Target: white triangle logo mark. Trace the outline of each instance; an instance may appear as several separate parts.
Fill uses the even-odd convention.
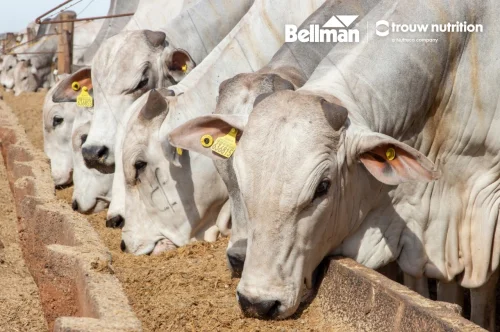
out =
[[[323,28],[342,28],[346,27],[336,18],[338,17],[332,16],[332,18],[326,22],[323,26]]]
[[[337,15],[337,18],[347,27],[348,27],[357,19],[358,15]]]

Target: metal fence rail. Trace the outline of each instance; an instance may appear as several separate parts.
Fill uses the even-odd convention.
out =
[[[50,24],[58,24],[55,29],[56,33],[49,33],[34,37],[28,32],[27,35],[28,41],[7,48],[7,46],[12,39],[14,33],[6,33],[4,39],[0,40],[3,44],[2,53],[15,55],[20,54],[59,54],[57,63],[59,73],[70,73],[71,69],[74,45],[73,46],[74,22],[87,21],[130,16],[134,15],[134,13],[127,13],[111,15],[90,17],[86,18],[76,18],[76,13],[72,11],[65,11],[83,0],[81,0],[65,8],[59,13],[57,13],[56,19],[42,19],[53,12],[75,0],[67,0],[52,8],[36,18],[34,22],[40,26]],[[30,51],[12,52],[24,45],[30,45],[36,43],[45,37],[58,36],[58,47],[56,52],[48,51]]]

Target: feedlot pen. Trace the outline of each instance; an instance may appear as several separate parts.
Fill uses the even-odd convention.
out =
[[[214,243],[197,243],[155,256],[134,256],[120,252],[121,233],[119,229],[109,229],[105,227],[106,211],[97,214],[84,216],[94,228],[112,255],[112,270],[120,282],[131,306],[141,322],[144,331],[212,331],[345,331],[349,329],[340,325],[325,322],[317,298],[290,319],[282,321],[263,321],[243,317],[236,301],[236,289],[239,279],[231,279],[226,263],[225,254],[227,239],[220,239]],[[12,93],[0,91],[3,98],[13,111],[24,128],[29,139],[35,148],[43,152],[42,108],[45,92],[25,93],[15,98]],[[22,303],[33,313],[28,330],[43,330],[47,327],[40,319],[42,313],[27,301]],[[72,187],[56,191],[57,197],[66,204],[71,205]],[[37,290],[33,284],[29,287],[22,287],[32,292]],[[31,301],[36,304],[37,299],[36,294]],[[8,212],[1,219],[9,218]],[[5,180],[0,179],[3,189]],[[22,281],[11,281],[16,285]]]

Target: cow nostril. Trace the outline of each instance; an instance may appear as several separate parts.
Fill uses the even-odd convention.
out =
[[[72,205],[72,207],[73,211],[77,211],[78,209],[78,204],[76,200],[73,200]]]
[[[122,240],[121,239],[120,248],[122,252],[125,252],[126,248],[126,245],[124,241]]]
[[[101,146],[97,152],[97,155],[99,159],[106,158],[108,155],[109,149],[105,146]]]
[[[120,215],[118,215],[116,216],[106,220],[106,227],[111,228],[123,228],[124,226],[125,221],[124,218]]]
[[[240,239],[235,242],[231,247],[227,249],[227,257],[230,269],[232,273],[232,277],[240,277],[243,270],[246,256],[247,243],[247,239]]]
[[[96,162],[103,159],[107,158],[109,154],[109,148],[106,146],[82,146],[82,156],[83,156],[85,160],[87,160],[91,162]]]
[[[232,277],[241,277],[241,274],[243,270],[244,264],[244,260],[237,256],[229,254],[228,252],[227,256],[230,267],[232,273]]]

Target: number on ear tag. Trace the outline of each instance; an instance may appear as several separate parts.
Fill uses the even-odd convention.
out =
[[[236,148],[236,136],[238,132],[236,128],[232,128],[228,134],[222,137],[217,138],[211,148],[212,151],[226,158],[230,158],[234,152]]]
[[[81,88],[81,92],[77,98],[77,106],[82,107],[89,108],[93,107],[93,100],[92,96],[88,93],[88,88],[84,86],[84,87]]]

